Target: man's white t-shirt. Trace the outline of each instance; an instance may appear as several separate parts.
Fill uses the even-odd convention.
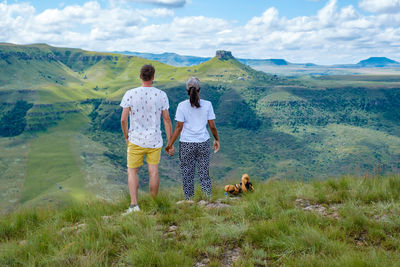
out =
[[[129,141],[134,144],[144,148],[157,148],[162,147],[163,143],[160,126],[161,124],[161,115],[163,110],[169,109],[169,102],[166,93],[154,87],[138,87],[127,91],[123,97],[120,106],[124,108],[130,108],[129,119],[130,117],[129,137]]]
[[[178,104],[175,119],[176,121],[183,122],[183,128],[180,137],[180,142],[194,142],[198,143],[207,141],[210,137],[206,127],[209,120],[213,120],[216,118],[214,112],[211,102],[200,99],[200,108],[192,107],[189,100],[186,100]]]

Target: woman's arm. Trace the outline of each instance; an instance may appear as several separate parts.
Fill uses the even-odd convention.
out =
[[[217,127],[216,129],[215,121],[213,120],[208,120],[208,123],[210,130],[214,137],[214,143],[213,145],[214,153],[217,153],[219,151],[220,147],[219,139],[218,134]]]
[[[165,149],[167,153],[171,156],[174,154],[173,144],[174,144],[176,140],[179,136],[183,128],[183,126],[184,122],[180,122],[178,120],[174,131],[171,138],[168,143],[168,144]]]

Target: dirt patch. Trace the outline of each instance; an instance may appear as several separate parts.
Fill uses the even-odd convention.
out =
[[[108,222],[112,221],[113,217],[114,216],[108,216],[106,215],[101,217],[104,222]]]
[[[198,205],[203,207],[211,209],[220,208],[226,208],[230,207],[230,205],[223,203],[217,200],[218,201],[213,202],[209,202],[205,200],[202,200],[198,202]]]
[[[389,216],[385,214],[383,215],[374,215],[374,219],[381,222],[389,222],[390,220]]]
[[[202,267],[209,266],[210,260],[207,258],[205,258],[199,262],[198,261],[194,267]]]
[[[339,205],[324,205],[316,203],[311,203],[310,200],[299,198],[295,200],[295,202],[296,206],[303,209],[303,210],[317,213],[325,217],[330,217],[335,219],[339,219],[340,217],[339,212],[338,214]]]
[[[229,267],[240,258],[241,253],[241,249],[238,247],[231,249],[224,252],[223,257],[224,255],[222,262],[222,266],[229,266]]]
[[[181,205],[186,204],[191,205],[195,203],[193,200],[181,200],[175,203],[178,205]]]
[[[241,253],[241,249],[238,247],[234,247],[236,248],[225,250],[223,254],[222,253],[221,266],[227,267],[231,267],[237,260],[239,260]],[[209,266],[210,264],[210,259],[205,254],[205,258],[195,264],[194,267],[202,267]]]
[[[18,242],[19,247],[20,246],[24,246],[27,245],[27,240],[22,240]]]
[[[368,246],[368,233],[367,231],[363,231],[360,233],[352,235],[352,237],[354,241],[355,244],[360,247],[361,246]]]
[[[83,223],[78,223],[73,226],[67,227],[63,227],[59,232],[60,235],[63,235],[67,233],[73,232],[77,234],[79,234],[87,228],[87,224]]]
[[[206,200],[200,200],[197,204],[202,207],[209,208],[209,209],[226,208],[230,207],[230,205],[222,202],[224,200],[216,200],[215,202],[211,202]],[[178,205],[185,205],[183,204],[192,205],[197,203],[192,200],[182,200],[175,203]]]
[[[163,236],[168,239],[176,238],[177,234],[177,232],[176,232],[178,228],[178,226],[173,224],[174,225],[169,226],[167,230],[164,232]]]

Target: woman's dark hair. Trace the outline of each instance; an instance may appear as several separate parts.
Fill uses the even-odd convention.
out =
[[[140,71],[140,78],[144,81],[149,81],[154,77],[155,71],[154,67],[151,65],[143,65]]]
[[[195,87],[190,87],[188,91],[188,95],[190,96],[190,102],[192,107],[200,108],[200,99],[199,95],[200,89],[198,89]]]

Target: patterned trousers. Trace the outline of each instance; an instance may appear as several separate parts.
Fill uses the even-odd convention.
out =
[[[195,168],[197,164],[197,166],[202,192],[208,196],[211,196],[212,190],[211,184],[211,180],[209,176],[210,152],[210,140],[201,143],[189,142],[180,142],[179,148],[179,152],[180,166],[183,184],[183,189],[186,200],[192,198],[194,194],[194,182]]]

